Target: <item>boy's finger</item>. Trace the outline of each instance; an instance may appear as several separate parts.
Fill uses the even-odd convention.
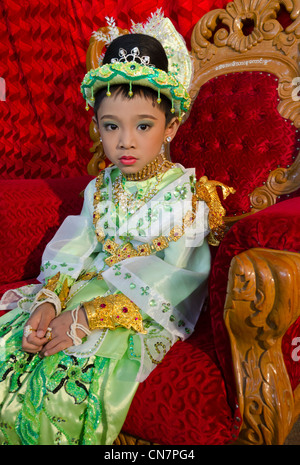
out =
[[[42,347],[37,345],[29,343],[27,339],[28,338],[23,337],[22,344],[22,349],[26,352],[32,353],[36,353],[40,351],[41,348]]]
[[[42,315],[41,319],[38,325],[36,335],[38,336],[36,337],[42,338],[45,336],[49,326],[51,319],[50,321],[49,317]]]
[[[38,337],[36,332],[32,332],[27,338],[28,343],[29,343],[35,346],[42,346],[48,342],[48,339],[45,337],[42,338]]]
[[[60,340],[60,342],[55,341],[55,338],[54,340],[50,342],[43,348],[42,352],[44,356],[49,356],[54,354],[60,351],[64,350],[70,346],[66,340]]]

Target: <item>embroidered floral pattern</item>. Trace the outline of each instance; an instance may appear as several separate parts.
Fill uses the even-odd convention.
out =
[[[0,369],[0,383],[10,377],[10,385],[9,392],[15,392],[19,390],[22,384],[22,380],[24,376],[32,371],[36,362],[37,357],[33,354],[26,353],[20,350],[15,354],[10,355],[9,359],[4,363],[2,365]]]
[[[100,399],[100,379],[108,363],[108,358],[96,357],[91,360],[86,358],[81,359],[66,355],[61,352],[53,356],[41,359],[35,354],[29,354],[19,350],[15,354],[11,354],[7,361],[0,364],[0,382],[8,382],[8,392],[13,393],[20,392],[16,399],[21,406],[14,425],[6,421],[1,421],[0,428],[3,438],[2,444],[11,444],[15,442],[11,440],[15,430],[23,445],[38,445],[41,425],[41,415],[45,414],[55,431],[54,443],[83,444],[97,444],[96,431],[102,417],[102,407]],[[57,414],[50,413],[49,395],[55,394],[63,390],[73,401],[73,405],[81,406],[78,415],[81,415],[82,429],[81,437],[73,437],[69,435],[68,416],[63,410],[58,410]]]
[[[65,355],[62,359],[53,373],[47,382],[47,389],[54,394],[64,387],[66,393],[74,398],[75,403],[78,404],[82,403],[88,395],[88,390],[87,386],[91,383],[94,365],[90,363],[87,359],[81,359]]]

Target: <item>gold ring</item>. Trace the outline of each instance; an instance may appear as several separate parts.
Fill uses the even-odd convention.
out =
[[[48,327],[46,332],[45,336],[50,342],[52,338],[52,328]]]

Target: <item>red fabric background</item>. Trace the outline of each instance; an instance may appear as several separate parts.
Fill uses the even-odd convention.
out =
[[[141,383],[131,405],[123,430],[128,433],[138,437],[146,438],[154,443],[180,445],[186,444],[191,445],[223,445],[235,440],[241,425],[240,416],[235,406],[231,409],[228,403],[227,390],[216,354],[211,327],[209,312],[205,312],[200,317],[196,331],[186,342],[177,342],[144,383]]]
[[[189,42],[193,27],[202,15],[211,9],[224,7],[229,0],[200,0],[196,2],[189,0],[160,1],[150,0],[143,2],[132,0],[90,0],[86,1],[76,0],[33,0],[26,2],[19,2],[12,0],[0,0],[0,76],[6,80],[6,101],[0,101],[0,179],[29,178],[46,178],[78,176],[86,173],[86,167],[90,157],[89,149],[91,145],[88,131],[92,112],[87,113],[79,88],[82,79],[86,71],[85,59],[90,37],[93,31],[106,24],[105,16],[118,18],[118,25],[123,28],[130,27],[132,19],[137,22],[142,21],[158,8],[162,7],[166,16],[170,17],[179,31]]]

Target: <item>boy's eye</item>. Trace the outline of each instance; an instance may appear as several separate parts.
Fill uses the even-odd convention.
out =
[[[148,130],[146,129],[150,128],[150,124],[146,123],[142,123],[138,125],[138,129],[139,129],[143,131]]]
[[[113,131],[117,129],[117,125],[113,123],[108,123],[104,124],[104,129],[109,131]]]

